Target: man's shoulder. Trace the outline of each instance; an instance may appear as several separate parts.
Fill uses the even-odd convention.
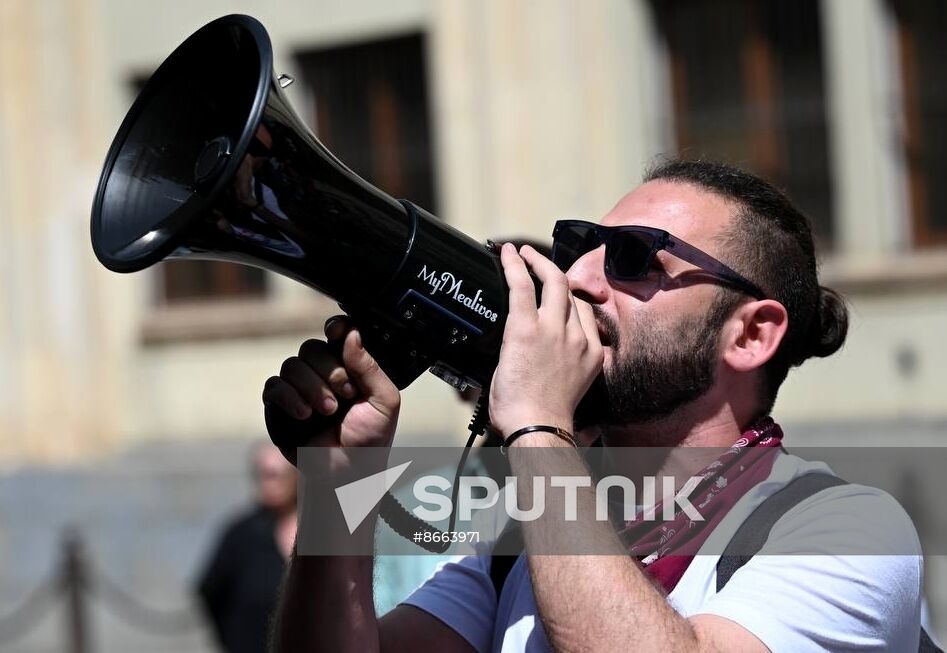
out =
[[[910,517],[895,499],[881,489],[850,483],[822,488],[780,514],[759,551],[746,553],[752,556],[718,593],[716,586],[718,556],[699,556],[671,598],[683,615],[715,614],[740,624],[773,649],[835,650],[856,640],[864,643],[865,650],[916,650],[923,565],[918,537]],[[720,534],[719,554],[741,523],[793,480],[809,474],[832,474],[825,464],[782,454],[769,477],[745,497],[746,503],[732,521],[728,532]]]
[[[882,489],[856,483],[842,483],[813,493],[790,508],[776,521],[760,554],[794,554],[921,556],[920,542],[912,519],[896,499]],[[769,496],[801,476],[813,474],[832,474],[832,470],[824,463],[806,460],[787,454],[776,461],[771,477],[777,487],[770,488]]]
[[[755,550],[730,550],[738,556],[751,557],[745,566],[758,568],[762,565],[791,578],[794,569],[808,569],[816,574],[823,573],[833,575],[841,573],[835,565],[850,567],[855,576],[877,574],[900,586],[914,586],[923,568],[921,549],[915,526],[904,509],[891,495],[877,488],[851,483],[845,483],[816,491],[778,515],[762,545]],[[671,598],[679,601],[685,612],[694,610],[716,593],[716,568],[721,555],[731,543],[740,528],[756,511],[772,509],[768,500],[795,480],[813,474],[834,475],[826,464],[783,453],[778,457],[768,478],[751,489],[737,502],[709,536]]]

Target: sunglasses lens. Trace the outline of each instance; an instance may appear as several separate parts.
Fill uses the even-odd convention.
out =
[[[577,223],[559,223],[554,234],[552,257],[553,262],[565,273],[577,260],[587,253],[597,248],[600,244],[594,225],[588,225]]]
[[[640,278],[647,275],[654,243],[655,237],[647,233],[632,231],[618,231],[612,235],[607,250],[606,272],[618,279],[626,280]]]

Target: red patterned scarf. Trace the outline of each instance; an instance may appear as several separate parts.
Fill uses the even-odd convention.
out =
[[[705,521],[693,521],[680,509],[671,521],[659,521],[663,513],[660,503],[655,511],[658,521],[629,521],[618,534],[628,545],[629,551],[643,566],[646,572],[669,593],[673,590],[701,546],[732,507],[752,488],[766,479],[770,473],[783,436],[782,430],[771,418],[766,417],[749,429],[725,452],[697,474],[702,480],[688,496]]]

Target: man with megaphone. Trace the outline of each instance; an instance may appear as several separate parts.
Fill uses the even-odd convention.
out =
[[[510,460],[513,505],[538,480],[562,488],[564,510],[532,510],[481,553],[447,564],[407,600],[379,620],[373,609],[371,556],[293,556],[275,629],[277,651],[567,651],[578,650],[897,651],[932,650],[919,622],[922,557],[913,524],[898,504],[882,492],[840,481],[824,464],[807,462],[781,450],[782,431],[769,414],[789,368],[839,350],[847,332],[847,310],[838,295],[818,284],[812,235],[807,219],[772,185],[734,168],[702,162],[673,162],[656,168],[598,224],[574,219],[556,223],[551,261],[530,248],[503,247],[501,256],[406,200],[396,200],[357,176],[321,144],[294,112],[282,88],[291,80],[272,74],[272,47],[263,25],[246,15],[219,18],[194,33],[165,60],[142,90],[123,122],[106,157],[91,213],[92,246],[101,263],[117,272],[136,272],[166,258],[209,258],[257,265],[291,277],[335,299],[348,315],[326,325],[326,340],[308,340],[263,390],[270,436],[294,463],[298,446],[320,447],[325,468],[306,471],[299,532],[314,528],[373,552],[374,521],[372,512],[334,530],[311,514],[343,487],[318,472],[346,472],[361,451],[384,466],[396,431],[400,391],[428,369],[458,388],[488,388],[489,420]],[[613,506],[606,481],[625,491],[625,502]],[[579,453],[575,443],[591,438],[601,445]],[[442,537],[417,519],[417,535]],[[470,430],[477,433],[488,416],[479,410]],[[657,518],[658,479],[664,492]]]
[[[598,224],[568,220],[556,224],[552,262],[531,248],[502,247],[501,260],[511,296],[499,361],[490,388],[490,422],[504,439],[513,473],[519,477],[550,473],[539,450],[558,451],[557,473],[581,472],[585,465],[574,445],[576,428],[596,429],[606,453],[613,447],[673,447],[675,452],[713,448],[725,453],[712,461],[696,457],[672,463],[709,485],[700,502],[703,522],[627,523],[616,529],[579,511],[577,527],[549,517],[522,523],[524,554],[497,579],[498,556],[470,556],[448,564],[396,609],[377,620],[372,606],[372,562],[368,557],[298,556],[291,565],[275,630],[276,651],[622,651],[801,651],[816,650],[915,651],[927,640],[919,627],[921,559],[914,528],[906,514],[882,491],[842,483],[823,465],[800,460],[781,449],[782,431],[769,415],[779,387],[791,366],[838,351],[847,333],[847,310],[836,292],[818,285],[812,236],[807,219],[778,190],[756,177],[727,166],[700,162],[671,162],[656,168]],[[400,393],[362,345],[360,332],[345,318],[328,322],[325,341],[309,340],[264,387],[264,400],[299,419],[334,414],[341,402],[352,405],[340,423],[312,435],[307,445],[338,448],[340,460],[351,447],[389,447],[395,438]],[[722,522],[731,534],[755,507],[779,495],[787,505],[771,524],[763,555],[745,555],[736,574],[723,557],[694,555]],[[862,516],[845,536],[848,542],[883,542],[902,555],[847,555],[814,547],[812,534],[836,531],[842,515]],[[548,555],[577,528],[607,555]],[[578,488],[578,504],[591,501],[592,488]],[[537,300],[530,272],[543,284]]]

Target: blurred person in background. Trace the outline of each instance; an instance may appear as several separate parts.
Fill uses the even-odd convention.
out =
[[[222,650],[228,653],[259,653],[266,650],[269,626],[288,558],[292,549],[296,534],[297,477],[295,468],[283,457],[277,448],[268,442],[259,442],[251,449],[251,473],[255,491],[255,504],[235,518],[224,529],[199,580],[198,594],[212,623],[216,638]]]

